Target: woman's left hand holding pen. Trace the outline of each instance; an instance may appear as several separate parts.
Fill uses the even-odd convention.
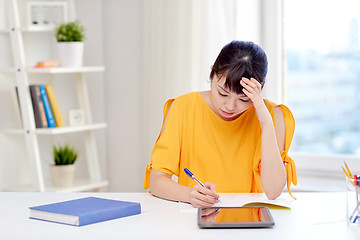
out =
[[[213,205],[218,202],[219,194],[216,193],[216,188],[215,184],[208,182],[204,183],[204,187],[199,184],[195,185],[190,193],[190,200],[189,200],[192,205],[197,208],[200,207],[208,207]]]

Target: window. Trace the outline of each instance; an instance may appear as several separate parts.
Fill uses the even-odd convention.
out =
[[[360,24],[360,0],[284,0],[284,37],[286,58],[287,104],[292,111],[296,120],[296,129],[292,146],[292,150],[298,152],[334,154],[360,154]]]

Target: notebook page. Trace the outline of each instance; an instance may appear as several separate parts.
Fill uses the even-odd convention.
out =
[[[241,207],[245,205],[248,206],[268,206],[269,208],[274,207],[291,208],[291,202],[282,197],[280,197],[274,200],[269,200],[264,193],[250,193],[252,194],[244,193],[219,193],[220,197],[220,202],[212,206],[219,207]],[[187,203],[179,202],[179,211],[188,211],[197,210],[191,204]]]

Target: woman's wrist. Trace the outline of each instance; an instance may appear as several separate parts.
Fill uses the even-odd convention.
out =
[[[259,120],[262,132],[265,129],[274,129],[274,124],[270,114],[269,115],[269,116],[265,118],[263,118],[265,119],[261,121]]]

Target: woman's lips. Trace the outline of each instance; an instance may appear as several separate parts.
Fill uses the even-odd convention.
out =
[[[233,112],[231,113],[221,110],[222,113],[227,116],[231,116],[235,114]]]

